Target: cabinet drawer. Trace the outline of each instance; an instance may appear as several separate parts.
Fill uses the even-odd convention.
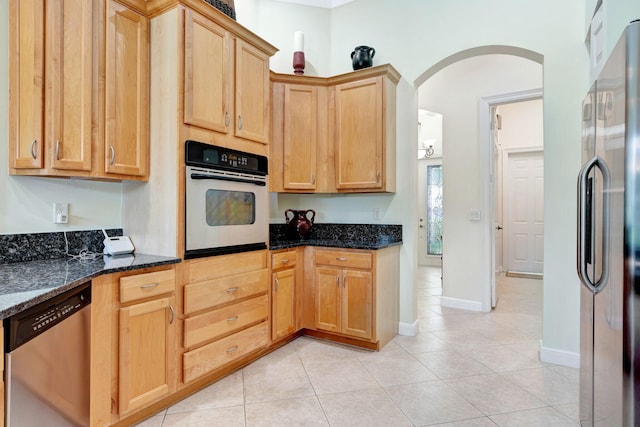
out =
[[[282,252],[272,254],[271,258],[272,262],[271,264],[274,271],[279,269],[284,268],[294,267],[297,262],[297,253],[295,249],[290,251]]]
[[[267,268],[267,250],[262,251],[258,251],[216,256],[201,260],[196,260],[189,263],[188,272],[188,283],[192,283],[215,279],[242,273],[259,270]]]
[[[215,370],[260,348],[265,347],[268,343],[268,322],[264,322],[222,339],[183,354],[183,377],[184,382],[188,382]]]
[[[175,272],[172,268],[171,270],[166,270],[135,275],[120,278],[120,302],[124,303],[139,299],[155,296],[175,291]]]
[[[324,265],[340,267],[344,267],[364,269],[372,269],[372,257],[371,253],[365,252],[338,251],[336,250],[316,250],[315,255],[315,261],[316,265]]]
[[[203,309],[212,308],[218,305],[231,302],[258,294],[267,292],[269,284],[268,269],[264,269],[259,271],[255,271],[203,282],[189,284],[184,286],[184,313],[187,314],[193,313]]]
[[[267,319],[268,315],[269,302],[267,294],[262,296],[245,301],[229,306],[186,319],[184,322],[184,345],[186,349],[202,343],[241,329],[251,324]]]

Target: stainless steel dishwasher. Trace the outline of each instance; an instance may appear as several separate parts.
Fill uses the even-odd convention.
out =
[[[6,384],[6,416],[8,427],[55,426],[89,426],[89,387],[90,313],[91,291],[90,283],[86,283],[6,319],[5,318]]]

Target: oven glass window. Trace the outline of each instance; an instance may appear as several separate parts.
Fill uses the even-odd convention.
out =
[[[256,199],[254,193],[249,192],[231,191],[210,189],[206,191],[206,222],[210,226],[245,225],[254,223],[256,215],[255,212]]]

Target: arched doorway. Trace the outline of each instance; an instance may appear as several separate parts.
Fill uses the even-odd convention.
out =
[[[496,95],[542,88],[542,55],[529,50],[508,46],[497,46],[478,47],[459,52],[444,59],[427,70],[414,82],[419,94],[419,107],[443,114],[444,129],[443,134],[444,213],[443,278],[444,287],[441,302],[443,306],[479,311],[491,311],[492,284],[496,281],[493,264],[495,220],[493,216],[492,186],[494,181],[491,145],[488,143],[490,115],[487,111],[486,120],[479,117],[481,99]],[[426,85],[438,86],[440,93],[430,96],[431,101],[438,97],[444,99],[448,97],[446,109],[423,101],[421,90]],[[528,73],[536,74],[536,78],[527,80],[521,77]],[[467,89],[470,96],[459,95]],[[447,94],[447,85],[453,89]],[[464,110],[466,115],[456,113]],[[486,143],[483,138],[486,131]]]

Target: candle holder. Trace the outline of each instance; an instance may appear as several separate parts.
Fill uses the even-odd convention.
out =
[[[294,74],[299,75],[300,75],[304,74],[305,62],[305,57],[304,52],[301,51],[297,51],[293,53],[293,64]]]

